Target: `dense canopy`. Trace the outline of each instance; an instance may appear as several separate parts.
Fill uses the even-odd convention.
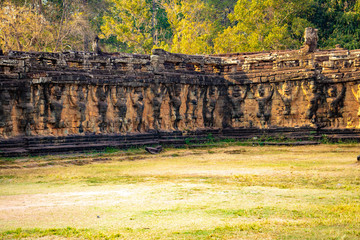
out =
[[[172,52],[190,54],[206,54],[236,52],[245,52],[299,48],[303,41],[303,31],[305,27],[316,27],[319,31],[319,47],[324,49],[333,48],[338,44],[347,49],[360,49],[360,0],[30,0],[5,0],[0,2],[0,48],[4,51],[16,50],[25,51],[64,51],[69,50],[90,51],[91,43],[95,36],[99,36],[101,40],[101,45],[104,51],[111,52],[117,51],[121,52],[150,53],[152,48],[161,48]]]

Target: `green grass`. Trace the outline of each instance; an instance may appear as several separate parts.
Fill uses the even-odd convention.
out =
[[[57,236],[67,238],[96,239],[117,239],[121,237],[121,234],[116,234],[106,235],[102,233],[87,229],[77,229],[69,227],[65,228],[60,228],[46,229],[44,230],[37,228],[26,230],[19,228],[15,230],[6,231],[1,234],[2,239],[13,239],[34,238],[41,238],[49,236]]]
[[[111,150],[93,155],[85,154],[71,156],[47,156],[36,158],[18,158],[10,162],[1,162],[2,167],[13,167],[0,169],[0,239],[208,239],[360,239],[360,166],[356,160],[360,144],[348,144],[288,147],[282,146],[237,146],[232,141],[223,144],[234,144],[226,146],[195,149],[167,149],[159,155],[149,155],[142,149],[133,149],[125,151]],[[81,160],[83,165],[75,164]]]

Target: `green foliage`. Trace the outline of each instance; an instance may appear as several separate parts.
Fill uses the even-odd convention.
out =
[[[320,139],[321,143],[326,144],[330,144],[331,142],[329,138],[326,134],[323,134],[321,137],[321,141]]]
[[[29,51],[57,51],[72,50],[89,51],[91,43],[96,34],[100,36],[103,50],[111,52],[116,51],[123,52],[150,53],[152,48],[161,48],[173,52],[189,54],[205,54],[235,52],[265,51],[283,49],[299,49],[303,43],[303,35],[305,27],[316,27],[319,31],[319,48],[325,49],[333,48],[338,44],[347,49],[360,49],[360,0],[354,0],[236,0],[89,0],[85,1],[81,0],[64,1],[56,0],[6,0],[0,2],[0,48],[6,51],[14,50]]]
[[[208,13],[212,11],[202,0],[176,0],[174,1],[166,2],[162,3],[167,14],[169,23],[173,33],[172,40],[169,46],[164,47],[173,52],[190,54],[205,53],[212,53],[211,36],[214,26],[208,17]]]
[[[110,10],[108,14],[104,16],[104,23],[101,27],[102,33],[101,38],[106,38],[112,35],[115,35],[119,41],[125,43],[130,51],[141,53],[149,53],[153,45],[152,32],[151,19],[152,15],[150,10],[151,6],[146,0],[136,0],[132,1],[122,0],[108,0],[111,4]]]
[[[318,14],[320,17],[312,19],[316,27],[320,29],[319,37],[323,40],[320,44],[320,47],[327,48],[333,48],[337,43],[348,49],[353,49],[360,48],[359,39],[360,41],[360,31],[359,27],[360,21],[359,1],[342,1],[327,1],[323,3],[320,2],[316,5]]]
[[[283,0],[252,1],[244,0],[239,0],[235,6],[234,12],[229,14],[229,18],[233,26],[228,27],[215,41],[215,49],[219,52],[236,52],[257,51],[261,51],[269,49],[278,49],[283,47],[282,41],[285,37],[287,26],[286,22],[284,21],[289,13],[288,11],[292,7],[285,7]]]
[[[185,138],[185,143],[186,145],[190,145],[192,140],[195,140],[192,138]]]
[[[111,147],[107,147],[105,150],[105,153],[116,153],[120,151],[119,149]]]
[[[211,143],[215,142],[215,139],[212,133],[209,133],[207,136],[207,140]]]

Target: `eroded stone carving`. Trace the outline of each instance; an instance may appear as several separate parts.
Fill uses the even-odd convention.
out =
[[[297,98],[298,94],[300,89],[299,86],[296,86],[294,92],[292,91],[292,87],[290,83],[286,82],[282,85],[282,89],[280,91],[276,86],[276,91],[277,91],[284,105],[284,109],[283,114],[284,116],[288,116],[292,114],[291,106],[293,101]]]
[[[129,121],[126,116],[127,112],[127,89],[124,87],[120,86],[116,86],[111,89],[111,93],[112,103],[116,111],[115,112],[115,117],[114,124],[116,129],[120,132],[127,132],[129,127]]]
[[[108,86],[104,86],[102,87],[98,87],[96,93],[96,97],[95,102],[96,100],[98,104],[99,118],[99,122],[98,126],[100,130],[100,132],[104,133],[107,132],[107,127],[109,126],[109,122],[107,118],[108,105],[107,101],[107,97],[109,89]]]
[[[306,53],[314,52],[315,51],[317,47],[318,37],[318,30],[310,27],[307,27],[305,30],[304,36],[305,42],[304,40],[304,45],[302,49],[303,52]]]
[[[100,48],[99,44],[99,40],[100,40],[98,36],[95,36],[95,37],[92,44],[92,48],[94,52],[98,54],[102,54],[101,48]]]
[[[271,85],[270,86],[269,94],[265,95],[265,88],[263,84],[259,84],[255,93],[255,98],[258,104],[258,111],[256,116],[259,118],[261,125],[262,128],[266,128],[265,127],[270,125],[271,109],[271,101],[274,91],[274,87],[275,86]]]
[[[186,105],[187,106],[185,115],[186,117],[186,123],[188,127],[192,128],[192,129],[196,127],[197,116],[196,112],[198,104],[199,94],[198,87],[194,85],[190,85],[192,86],[189,86],[187,98]]]
[[[37,135],[42,134],[47,123],[47,118],[44,117],[47,116],[46,108],[47,108],[45,93],[45,89],[43,85],[37,84],[32,86],[33,91],[33,95],[34,115],[35,124],[33,126],[34,130]]]
[[[170,99],[170,114],[171,124],[173,129],[178,130],[179,128],[179,123],[183,118],[180,113],[180,108],[182,104],[181,98],[181,94],[182,88],[181,84],[176,84],[168,86],[168,91]]]
[[[327,116],[330,122],[330,126],[338,127],[339,125],[339,118],[343,117],[342,116],[342,114],[341,110],[343,107],[343,102],[345,95],[346,91],[346,87],[344,83],[340,94],[337,93],[337,87],[334,85],[330,86],[327,93],[327,101],[328,105]]]
[[[34,118],[33,113],[34,115],[34,107],[31,100],[31,92],[29,91],[23,90],[25,91],[22,91],[20,99],[21,99],[21,104],[20,104],[22,111],[22,117],[20,121],[20,126],[25,133],[26,136],[31,136],[32,134],[33,125],[35,124]]]
[[[76,112],[74,118],[75,128],[78,129],[79,134],[84,132],[84,123],[86,120],[86,112],[87,94],[88,96],[87,88],[81,85],[77,86],[77,90],[75,85],[69,87],[69,99],[70,107],[75,109]]]
[[[213,127],[214,125],[214,113],[217,101],[218,94],[218,90],[216,86],[209,86],[209,87],[205,89],[205,94],[204,99],[203,110],[204,126],[207,127]]]
[[[348,50],[340,48],[325,50],[316,50],[317,40],[316,29],[307,29],[305,35],[305,46],[300,51],[287,51],[210,55],[195,55],[175,54],[160,50],[154,50],[152,55],[95,52],[31,53],[17,52],[13,51],[0,56],[0,138],[27,135],[64,135],[86,133],[126,133],[151,131],[194,130],[203,128],[252,127],[256,128],[277,127],[324,127],[333,129],[348,128],[360,128],[360,89],[352,88],[352,94],[355,98],[346,95],[346,90],[354,85],[358,86],[360,61],[359,50]]]
[[[143,95],[143,91],[142,88],[134,88],[130,93],[130,98],[135,112],[135,116],[133,124],[133,127],[136,131],[141,132],[142,128],[143,120],[144,104],[143,99],[144,99]]]
[[[353,87],[352,89],[351,87],[352,91],[352,92],[357,102],[360,104],[360,84],[358,84],[357,87],[357,91],[354,91]],[[358,119],[360,119],[360,110],[360,106],[359,105],[357,113]],[[359,121],[357,128],[360,128],[360,120]]]
[[[45,92],[50,111],[50,118],[47,122],[52,126],[53,134],[58,135],[62,135],[64,131],[61,131],[65,128],[65,124],[62,119],[63,103],[63,99],[62,97],[63,93],[63,89],[64,87],[57,86],[53,86],[48,89],[49,90]]]
[[[311,120],[312,125],[317,123],[317,111],[319,106],[319,102],[321,99],[321,89],[317,86],[315,81],[313,79],[308,85],[304,82],[303,81],[301,86],[304,94],[308,103],[307,109],[305,114],[305,118]]]
[[[6,89],[2,89],[0,93],[0,127],[1,135],[5,137],[11,136],[13,128],[13,124],[11,120],[11,111],[12,107],[11,102],[11,97],[9,91]]]
[[[167,91],[165,86],[161,84],[156,84],[158,83],[151,85],[150,89],[153,96],[152,97],[150,100],[151,106],[152,104],[153,116],[153,120],[152,118],[154,128],[157,130],[159,130],[161,129],[161,125],[162,119],[160,114],[161,112],[161,108],[164,96],[165,96],[166,92]]]
[[[231,108],[231,118],[233,125],[234,123],[242,121],[240,120],[244,115],[242,107],[248,92],[249,88],[249,86],[245,86],[245,90],[242,90],[239,85],[235,85],[233,86],[229,86],[228,91],[228,96]]]

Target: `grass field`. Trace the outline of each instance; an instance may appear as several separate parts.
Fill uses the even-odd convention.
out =
[[[260,147],[238,146],[228,146],[194,149],[168,149],[159,155],[150,155],[141,150],[116,151],[112,149],[101,153],[10,159],[0,159],[0,239],[265,239],[360,239],[360,164],[355,160],[360,151],[360,144],[347,144],[291,147]]]

